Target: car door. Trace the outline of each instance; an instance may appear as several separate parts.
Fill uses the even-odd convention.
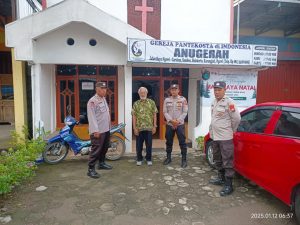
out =
[[[300,182],[300,173],[299,175],[300,167],[300,108],[293,108],[283,107],[271,135],[268,135],[265,139],[266,144],[263,151],[263,156],[265,157],[265,161],[261,167],[261,171],[263,182],[262,186],[268,190],[288,204],[290,203],[291,192],[293,187]]]
[[[261,172],[261,170],[267,159],[265,158],[264,147],[267,143],[266,138],[269,135],[264,132],[268,130],[269,125],[275,111],[275,107],[256,107],[258,108],[253,108],[249,111],[247,111],[241,115],[241,121],[237,131],[234,136],[235,150],[234,161],[235,159],[235,169],[241,174],[259,184],[264,176]]]

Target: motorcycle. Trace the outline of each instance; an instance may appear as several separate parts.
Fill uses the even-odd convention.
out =
[[[91,150],[91,140],[85,141],[80,139],[73,131],[74,127],[80,123],[76,119],[71,116],[67,116],[64,121],[66,125],[60,131],[58,135],[48,140],[47,145],[42,155],[45,162],[49,164],[56,164],[64,160],[68,153],[69,149],[72,149],[75,155],[79,154],[84,155],[88,155]],[[125,151],[125,139],[127,139],[123,133],[122,130],[125,126],[124,122],[110,128],[110,141],[108,150],[106,155],[106,159],[111,160],[116,160],[120,159],[123,155]]]

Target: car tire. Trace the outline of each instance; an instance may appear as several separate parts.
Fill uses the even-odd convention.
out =
[[[294,207],[294,214],[299,225],[300,223],[300,189],[299,187],[295,194]]]
[[[206,150],[205,148],[206,158],[207,163],[208,161],[209,166],[215,169],[215,163],[213,159],[213,152],[212,145],[212,141],[208,141],[206,144]]]

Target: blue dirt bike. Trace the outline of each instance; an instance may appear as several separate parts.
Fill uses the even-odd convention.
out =
[[[67,156],[69,149],[72,149],[75,155],[79,154],[84,155],[88,155],[91,149],[91,140],[86,141],[82,140],[73,132],[73,128],[80,123],[76,119],[71,116],[67,116],[64,121],[66,126],[60,130],[59,134],[55,136],[48,140],[47,145],[43,153],[43,158],[46,163],[52,164],[56,164],[62,161]],[[128,139],[124,135],[122,131],[125,126],[124,122],[119,124],[111,128],[110,133],[111,134],[109,147],[108,151],[106,155],[106,159],[111,160],[116,160],[122,157],[125,151],[125,139]]]

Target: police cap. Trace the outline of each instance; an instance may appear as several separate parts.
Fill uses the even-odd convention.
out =
[[[96,85],[96,87],[105,88],[107,88],[107,86],[106,82],[97,82]]]
[[[179,85],[177,84],[171,84],[170,89],[178,89],[179,87]]]
[[[214,82],[214,88],[221,88],[225,89],[226,87],[226,83],[223,81],[218,81]]]

